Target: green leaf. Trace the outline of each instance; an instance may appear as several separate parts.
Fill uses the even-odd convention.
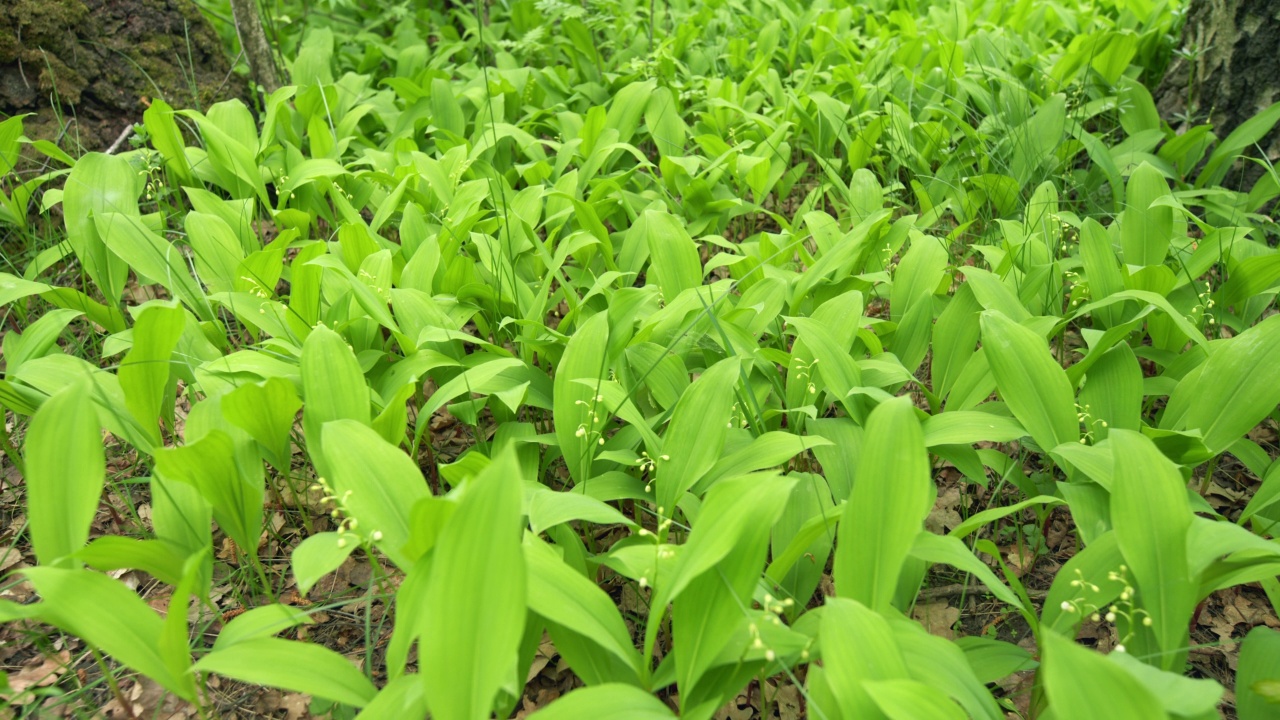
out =
[[[305,596],[314,585],[324,576],[338,569],[359,545],[355,538],[348,538],[337,532],[321,532],[307,537],[292,550],[290,562],[297,584],[299,593]]]
[[[106,212],[93,216],[98,235],[113,254],[123,259],[140,277],[139,282],[159,283],[203,321],[214,321],[213,312],[200,286],[190,274],[182,251],[167,240],[154,232],[138,217],[117,212]]]
[[[673,720],[676,716],[657,698],[645,691],[634,686],[614,683],[609,683],[576,690],[529,716],[531,720],[576,720],[589,717],[601,720]]]
[[[969,444],[980,442],[1011,442],[1027,435],[1027,431],[1014,419],[979,411],[954,411],[928,417],[922,425],[923,436],[926,445],[932,447],[940,445]]]
[[[1144,266],[1159,265],[1163,263],[1172,240],[1175,226],[1174,209],[1166,205],[1156,204],[1157,200],[1169,196],[1171,192],[1162,173],[1148,163],[1143,163],[1131,174],[1126,190],[1126,207],[1120,218],[1120,244],[1124,262],[1129,265]]]
[[[155,454],[156,469],[165,478],[184,482],[196,488],[204,499],[212,506],[215,519],[222,530],[235,541],[242,551],[255,556],[262,527],[264,492],[261,475],[254,479],[243,476],[236,458],[236,444],[225,431],[214,429],[196,441],[179,447],[159,449]]]
[[[1139,605],[1149,614],[1157,644],[1164,654],[1159,665],[1169,670],[1180,668],[1188,638],[1188,624],[1197,599],[1195,583],[1188,582],[1187,536],[1192,516],[1183,479],[1177,468],[1142,434],[1128,430],[1115,430],[1111,435],[1115,464],[1111,498],[1111,514],[1119,547],[1136,581]]]
[[[193,670],[213,673],[244,682],[298,692],[356,707],[367,705],[376,695],[376,689],[360,670],[343,656],[319,644],[264,637],[238,642],[215,649],[195,663]]]
[[[166,584],[177,585],[181,582],[184,569],[184,557],[178,548],[163,540],[139,540],[126,537],[108,535],[96,538],[75,554],[75,558],[95,569],[105,571],[123,569],[136,569],[147,573]]]
[[[580,326],[567,342],[563,355],[556,368],[553,389],[553,410],[556,438],[571,476],[577,484],[585,482],[590,475],[590,464],[606,420],[604,403],[596,399],[600,394],[596,388],[605,382],[607,371],[606,347],[609,334],[608,314],[602,312],[593,316]],[[577,380],[586,380],[592,384],[587,385]]]
[[[435,547],[423,612],[422,636],[428,640],[419,652],[427,699],[433,716],[453,720],[481,720],[490,716],[496,695],[515,664],[526,617],[527,598],[524,555],[521,549],[521,485],[519,465],[513,452],[505,452],[467,483],[460,505],[446,523]]]
[[[290,628],[313,622],[307,612],[297,608],[277,603],[273,603],[251,609],[237,616],[224,626],[215,641],[214,649],[221,649],[237,643],[269,637]]]
[[[650,136],[662,157],[683,155],[687,136],[687,128],[681,116],[675,96],[670,89],[664,86],[656,88],[649,96],[644,113],[645,124]]]
[[[752,544],[752,539],[763,540],[785,507],[786,500],[795,484],[795,480],[768,474],[757,474],[721,481],[709,491],[698,521],[682,550],[677,556],[668,581],[659,583],[659,577],[646,577],[656,588],[651,607],[662,609],[681,594],[696,578],[710,571],[741,546]],[[645,636],[645,654],[650,657],[661,621],[661,609],[651,613]]]
[[[301,374],[304,400],[303,425],[310,455],[320,475],[325,476],[329,470],[323,451],[321,429],[325,423],[346,418],[369,426],[371,420],[370,398],[363,373],[351,348],[341,336],[322,325],[313,330],[304,342],[301,359]]]
[[[958,637],[954,642],[964,653],[966,659],[980,682],[985,683],[995,682],[1011,675],[1016,672],[1035,669],[1039,665],[1028,650],[1012,643],[979,636]]]
[[[1165,415],[1177,419],[1169,429],[1182,430],[1198,429],[1202,434],[1206,446],[1213,455],[1223,452],[1276,408],[1280,398],[1280,367],[1273,361],[1280,353],[1280,316],[1272,316],[1224,343],[1218,344],[1197,375],[1181,382],[1170,396]]]
[[[64,189],[63,207],[68,241],[90,278],[102,293],[109,305],[115,304],[122,294],[129,268],[125,260],[108,250],[98,232],[95,219],[105,213],[127,213],[135,217],[141,215],[136,201],[141,190],[138,173],[124,156],[110,156],[100,153],[87,153],[79,158],[68,177]]]
[[[197,695],[193,678],[187,674],[175,675],[170,671],[171,662],[160,650],[164,621],[140,598],[123,584],[95,572],[42,567],[28,569],[23,572],[43,599],[39,616],[44,620],[106,652],[123,664],[142,673],[181,698],[194,702]],[[189,656],[182,662],[190,663]]]
[[[880,404],[869,416],[854,486],[839,527],[833,574],[837,595],[856,600],[872,608],[889,609],[905,561],[929,511],[932,482],[921,428],[909,399],[900,398]]]
[[[182,308],[174,304],[150,304],[139,314],[133,333],[133,345],[120,364],[118,374],[128,409],[154,444],[158,445],[162,442],[158,423],[172,371],[171,358],[186,324],[186,315]]]
[[[733,404],[733,388],[739,378],[739,361],[735,358],[727,358],[710,367],[690,386],[677,403],[666,431],[662,455],[656,461],[655,492],[660,514],[669,518],[686,491],[714,466],[723,449]]]
[[[322,434],[327,463],[331,474],[329,481],[336,496],[340,498],[347,514],[358,521],[357,532],[371,539],[394,562],[406,571],[413,563],[403,549],[409,543],[411,511],[417,501],[432,494],[416,464],[406,454],[384,440],[371,428],[353,420],[337,420],[326,424]]]
[[[1135,718],[1158,720],[1168,717],[1159,701],[1143,684],[1098,653],[1091,651],[1052,631],[1042,633],[1041,643],[1043,656],[1041,672],[1050,706],[1057,718],[1095,718],[1099,720],[1131,720]]]
[[[218,215],[195,212],[187,213],[184,223],[198,274],[211,293],[236,291],[240,268],[246,257],[239,239],[232,227]]]
[[[1280,706],[1280,632],[1259,625],[1249,632],[1241,647],[1235,688],[1237,712],[1240,720],[1268,720],[1275,717]]]
[[[1196,180],[1196,187],[1212,187],[1222,182],[1237,158],[1242,152],[1262,139],[1280,120],[1280,101],[1259,112],[1241,124],[1224,139],[1214,151]]]
[[[615,656],[633,671],[635,678],[639,678],[641,659],[632,642],[630,633],[612,599],[595,584],[567,565],[550,545],[530,536],[524,544],[524,560],[528,569],[528,597],[529,609],[546,619],[571,630]]]
[[[934,687],[918,681],[906,679],[866,680],[862,686],[880,708],[892,720],[914,720],[918,718],[929,718],[939,720],[966,719],[970,716],[946,695]]]
[[[85,386],[76,382],[44,402],[32,419],[25,443],[26,496],[32,544],[39,562],[44,565],[51,565],[80,550],[88,539],[91,523],[99,505],[105,480],[105,455],[96,409]]]
[[[49,311],[25,328],[20,335],[12,332],[5,334],[2,349],[6,364],[5,372],[8,377],[14,375],[24,362],[46,355],[56,346],[56,342],[63,331],[70,322],[85,313],[75,309],[60,309]]]
[[[220,403],[223,414],[227,421],[249,433],[268,453],[268,458],[277,469],[287,471],[289,467],[291,432],[297,412],[302,406],[292,383],[282,378],[273,377],[260,384],[254,383],[245,384],[222,397]]]
[[[823,664],[831,692],[839,704],[839,712],[833,715],[834,708],[824,708],[827,717],[864,718],[888,718],[867,692],[864,682],[908,678],[908,670],[892,629],[884,618],[857,601],[844,598],[829,598],[824,606],[819,632]]]
[[[1041,448],[1050,449],[1067,442],[1076,442],[1079,438],[1079,426],[1074,407],[1074,393],[1065,372],[1050,354],[1043,338],[998,312],[989,310],[982,314],[981,321],[983,346],[1001,397],[1022,425]]]
[[[1022,608],[1022,603],[1018,595],[999,580],[993,571],[975,555],[957,537],[935,535],[927,531],[921,531],[917,536],[910,551],[913,556],[931,563],[943,563],[972,574],[985,585],[992,594],[1015,608]]]
[[[166,164],[185,186],[194,184],[189,163],[185,153],[185,145],[179,128],[173,117],[174,112],[171,106],[157,97],[143,114],[143,123],[153,146],[164,157]]]
[[[1162,671],[1142,662],[1128,653],[1112,653],[1107,659],[1122,668],[1145,686],[1153,696],[1159,699],[1168,714],[1189,717],[1217,716],[1217,709],[1225,690],[1217,681],[1210,679],[1194,679],[1175,672]]]
[[[629,232],[636,233],[638,238],[647,245],[651,259],[652,283],[657,285],[668,302],[674,301],[683,290],[700,286],[702,282],[702,269],[698,254],[698,248],[679,219],[668,213],[657,210],[646,210],[637,220]]]

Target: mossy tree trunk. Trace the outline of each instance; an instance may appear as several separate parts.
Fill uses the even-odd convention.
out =
[[[67,150],[100,150],[110,145],[129,124],[138,122],[152,98],[162,98],[175,107],[205,108],[218,99],[247,96],[244,80],[231,72],[231,65],[217,35],[191,0],[0,0],[0,117],[30,113],[24,124],[29,137],[56,140]]]
[[[1162,114],[1175,128],[1207,121],[1212,122],[1215,134],[1221,139],[1243,122],[1280,99],[1280,0],[1191,0],[1180,46],[1154,96]],[[1273,131],[1259,144],[1273,160],[1280,158],[1280,132]],[[1256,177],[1263,171],[1250,163],[1244,166],[1244,175]],[[1241,182],[1248,179],[1233,172]]]

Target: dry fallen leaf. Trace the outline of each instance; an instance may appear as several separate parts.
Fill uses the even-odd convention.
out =
[[[55,683],[58,677],[65,673],[70,662],[70,653],[65,650],[51,657],[47,656],[36,659],[18,672],[9,676],[9,685],[14,694],[21,693],[33,687],[46,687]]]
[[[912,617],[922,624],[931,634],[953,640],[955,636],[953,626],[958,620],[961,614],[959,608],[951,607],[945,600],[936,602],[917,604],[912,611]]]

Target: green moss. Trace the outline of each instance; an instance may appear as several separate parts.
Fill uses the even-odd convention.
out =
[[[245,95],[243,83],[224,84],[231,68],[217,35],[189,0],[0,0],[0,75],[8,75],[0,85],[0,114],[36,112],[27,132],[33,137],[55,138],[64,129],[49,105],[53,93],[64,117],[75,117],[84,147],[102,147],[112,141],[126,122],[138,122],[150,98],[162,97],[176,107],[204,107],[216,100]]]

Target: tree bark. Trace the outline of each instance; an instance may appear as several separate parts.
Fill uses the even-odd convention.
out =
[[[1224,138],[1241,123],[1280,99],[1280,3],[1275,0],[1192,0],[1188,9],[1181,45],[1154,95],[1162,115],[1176,128],[1210,121],[1218,138]],[[1273,130],[1259,145],[1272,160],[1280,159],[1280,132]],[[1233,173],[1236,182],[1251,182],[1263,172],[1253,163],[1246,163],[1240,173]]]
[[[28,137],[58,141],[69,151],[100,150],[109,146],[129,124],[137,122],[153,98],[161,98],[175,107],[204,108],[218,100],[246,96],[245,83],[233,73],[220,39],[194,4],[187,0],[0,0],[0,117],[31,113],[23,122]]]
[[[230,0],[237,33],[244,53],[249,65],[252,78],[260,85],[268,95],[280,87],[280,81],[272,51],[263,27],[256,0]]]

